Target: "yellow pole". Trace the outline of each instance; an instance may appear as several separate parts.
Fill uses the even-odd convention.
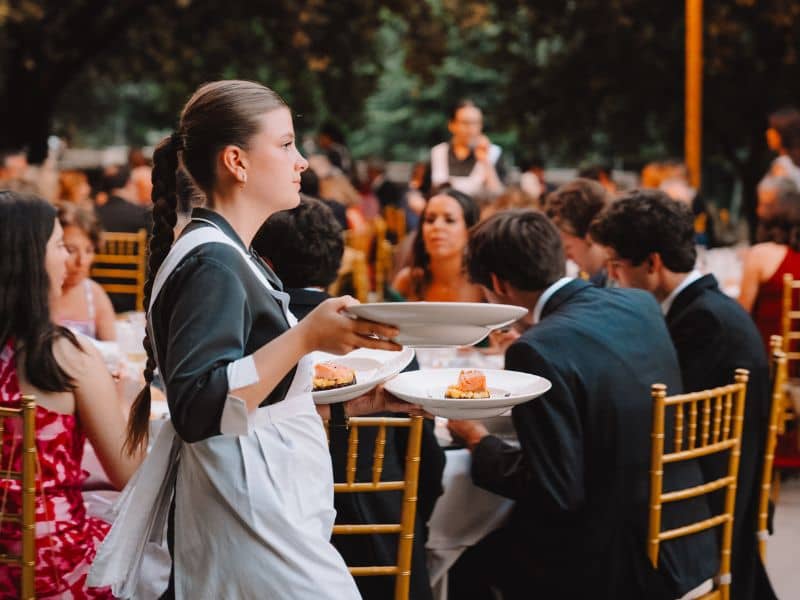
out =
[[[685,91],[685,159],[689,174],[691,185],[696,189],[700,187],[701,168],[702,126],[702,92],[703,52],[702,43],[703,21],[703,0],[686,0],[686,22],[685,65],[686,76]]]

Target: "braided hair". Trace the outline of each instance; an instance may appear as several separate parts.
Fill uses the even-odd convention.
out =
[[[187,173],[197,187],[205,196],[207,206],[213,208],[213,191],[216,181],[216,164],[219,152],[231,144],[247,150],[251,138],[259,132],[259,116],[278,108],[286,107],[286,103],[277,93],[259,83],[237,80],[226,80],[205,84],[196,91],[183,109],[177,131],[163,140],[154,151],[152,172],[153,232],[149,242],[148,275],[144,290],[144,306],[149,309],[154,278],[173,244],[178,206],[186,204],[186,199],[179,199],[178,179]],[[145,384],[132,405],[125,448],[131,454],[147,443],[151,402],[150,389],[156,364],[153,343],[147,333],[142,343],[148,357],[144,373]]]

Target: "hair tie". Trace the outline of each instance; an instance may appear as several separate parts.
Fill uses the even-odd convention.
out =
[[[170,143],[175,150],[178,151],[184,149],[183,137],[180,133],[176,131],[171,134],[170,139]]]

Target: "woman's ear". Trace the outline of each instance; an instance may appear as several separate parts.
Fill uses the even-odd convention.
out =
[[[238,180],[242,180],[242,172],[246,173],[247,165],[246,153],[240,147],[233,145],[228,145],[221,151],[220,158],[220,165],[223,171]]]

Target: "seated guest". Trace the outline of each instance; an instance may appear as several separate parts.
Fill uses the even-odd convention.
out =
[[[537,598],[623,598],[674,599],[707,584],[718,568],[718,548],[712,531],[664,543],[656,572],[647,557],[650,439],[652,411],[651,384],[666,383],[671,394],[682,392],[677,358],[658,305],[650,295],[637,290],[601,289],[584,281],[565,278],[565,260],[559,233],[545,215],[532,211],[509,211],[497,214],[475,228],[469,243],[467,264],[471,278],[481,285],[490,301],[523,306],[531,311],[523,319],[529,328],[506,350],[505,368],[543,376],[553,384],[551,390],[539,398],[514,407],[511,411],[520,446],[513,446],[490,434],[479,422],[450,420],[448,428],[472,450],[472,477],[477,486],[517,501],[507,523],[464,553],[449,573],[450,597],[459,599],[488,598],[487,586],[499,587],[505,600]],[[704,497],[663,507],[663,528],[670,528],[710,516]],[[690,462],[666,466],[665,489],[699,485],[703,479],[698,463]]]
[[[656,190],[635,190],[620,198],[591,225],[591,236],[606,248],[610,273],[621,286],[643,289],[651,292],[660,303],[670,335],[677,351],[685,393],[731,384],[736,368],[746,368],[750,374],[748,385],[735,509],[732,555],[732,599],[760,599],[775,598],[759,555],[756,534],[761,473],[771,400],[768,362],[757,328],[739,304],[721,291],[713,274],[702,275],[695,269],[694,218],[689,207]],[[724,476],[727,466],[721,465],[717,457],[700,461],[708,480]],[[720,496],[715,511],[722,512],[722,500]]]
[[[336,277],[344,249],[342,230],[329,209],[321,202],[313,198],[303,197],[299,206],[291,210],[275,213],[262,227],[253,239],[253,248],[271,264],[290,296],[290,309],[300,320],[329,296],[325,290]],[[425,543],[427,539],[427,524],[437,498],[442,493],[441,480],[444,464],[444,454],[433,433],[433,422],[427,419],[423,429],[415,534],[412,555],[411,598],[418,600],[432,599],[429,576],[425,560]],[[341,494],[334,497],[338,522],[348,523],[400,522],[402,498],[401,493],[391,493]],[[344,535],[333,537],[332,541],[350,566],[361,564],[392,564],[396,559],[396,536],[379,536]],[[408,431],[394,429],[394,436],[388,436],[384,450],[384,479],[402,480]],[[348,444],[348,432],[345,428],[331,427],[329,440],[335,481],[345,481]],[[393,597],[394,578],[376,577],[355,578],[360,591],[365,600],[382,600]],[[360,431],[357,481],[371,481],[372,455],[376,433],[373,428]]]
[[[768,175],[759,182],[757,189],[757,205],[756,212],[759,222],[763,222],[768,221],[777,215],[785,202],[784,199],[787,194],[797,193],[798,189],[793,180],[787,177],[780,177]]]
[[[468,195],[451,188],[445,188],[431,197],[426,204],[414,242],[413,251],[413,265],[400,270],[392,284],[393,288],[408,301],[448,301],[479,302],[484,299],[480,287],[470,282],[465,268],[464,254],[468,239],[468,230],[477,223],[480,215],[478,206]]]
[[[110,588],[86,588],[86,578],[98,546],[111,525],[87,515],[80,486],[87,475],[80,465],[87,436],[112,484],[122,489],[141,461],[139,452],[131,456],[121,451],[125,436],[125,420],[112,381],[100,354],[89,341],[52,322],[48,303],[60,295],[68,257],[54,207],[38,198],[7,191],[0,194],[0,288],[4,291],[0,298],[0,406],[19,407],[22,394],[33,394],[36,399],[36,434],[39,477],[36,488],[36,596],[42,598],[113,598]],[[0,434],[2,447],[10,450],[11,468],[21,470],[21,429],[19,422],[8,418]],[[5,564],[0,565],[0,598],[19,598],[19,569]],[[20,527],[6,520],[0,527],[0,554],[20,552]],[[19,482],[4,481],[0,493],[9,512],[19,512],[22,492]]]
[[[750,312],[761,334],[765,349],[769,350],[769,340],[772,335],[783,333],[781,321],[784,275],[790,274],[797,279],[800,275],[800,193],[791,190],[776,196],[777,203],[769,209],[769,217],[759,222],[756,232],[756,243],[746,253],[743,264],[739,301],[745,310]]]
[[[91,206],[91,188],[86,172],[75,170],[67,170],[59,172],[58,179],[58,184],[57,201],[62,202],[69,202],[86,206]]]
[[[111,300],[101,286],[90,278],[90,269],[100,242],[101,230],[92,209],[66,203],[58,207],[58,218],[63,230],[64,245],[68,253],[67,266],[67,274],[62,287],[62,294],[53,302],[52,309],[54,321],[79,333],[95,339],[107,341],[116,339],[115,315]]]
[[[102,188],[108,195],[107,200],[96,207],[96,212],[104,230],[112,232],[127,232],[134,233],[144,228],[149,232],[152,228],[151,210],[139,204],[136,188],[131,179],[130,169],[126,166],[109,167],[104,173],[102,180]]]
[[[605,187],[595,180],[580,178],[561,186],[546,197],[545,212],[559,230],[566,257],[574,262],[582,272],[588,276],[590,282],[601,287],[606,287],[609,281],[605,266],[605,256],[602,249],[594,244],[589,233],[589,225],[594,217],[610,203],[611,198]]]
[[[130,169],[126,166],[107,167],[102,176],[101,187],[105,192],[105,196],[99,194],[96,199],[97,205],[95,210],[103,230],[110,232],[129,233],[135,233],[142,229],[152,232],[152,222],[151,209],[138,204],[136,190],[130,178]],[[115,312],[121,313],[136,309],[134,295],[113,293],[110,296]],[[99,279],[102,284],[107,280]]]
[[[577,174],[578,178],[593,180],[598,182],[607,190],[609,194],[615,194],[617,191],[617,185],[613,178],[613,171],[611,166],[600,162],[594,163],[587,163],[579,169]]]
[[[292,210],[278,212],[265,223],[254,238],[253,247],[274,269],[290,298],[292,312],[301,320],[319,304],[330,296],[325,291],[336,279],[344,252],[343,230],[330,209],[321,200],[303,195],[300,204]]]
[[[314,198],[319,199],[324,203],[332,210],[337,221],[344,230],[348,227],[347,214],[345,205],[335,200],[326,199],[320,197],[320,187],[319,178],[313,169],[309,168],[301,173],[301,193],[307,196]]]

